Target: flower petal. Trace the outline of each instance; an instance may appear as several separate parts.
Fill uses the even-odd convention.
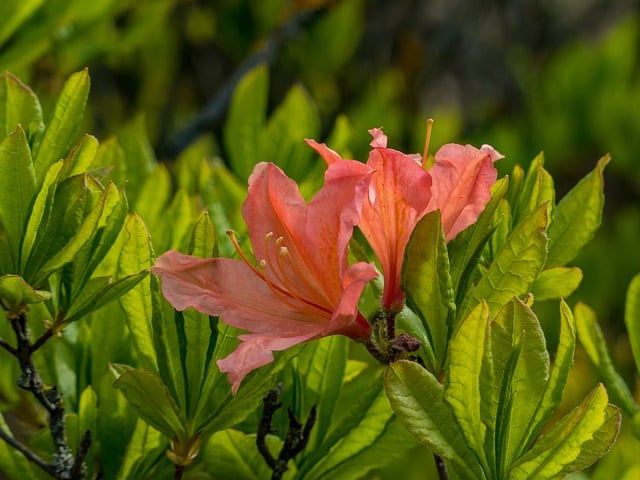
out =
[[[232,392],[234,396],[245,376],[255,369],[274,361],[273,351],[281,351],[311,339],[316,335],[312,334],[291,337],[269,336],[258,334],[239,335],[242,342],[232,353],[225,358],[217,361],[217,364],[221,372],[228,373],[229,380],[232,385]]]
[[[475,222],[490,198],[490,189],[497,178],[497,171],[493,165],[494,161],[502,157],[498,152],[488,146],[478,149],[470,145],[447,144],[440,148],[435,155],[435,163],[429,171],[433,181],[431,201],[427,209],[429,212],[440,208],[443,227],[446,234],[447,242],[454,238],[457,234]]]
[[[382,303],[387,308],[401,307],[405,297],[400,288],[401,268],[405,250],[411,234],[417,223],[424,214],[430,199],[431,177],[412,157],[392,149],[376,148],[371,153],[367,163],[374,171],[371,182],[369,199],[365,201],[359,226],[379,260],[385,277],[385,282]]]
[[[257,333],[286,332],[287,336],[306,335],[313,332],[320,332],[332,316],[332,312],[311,306],[282,294],[277,294],[248,266],[242,261],[224,258],[202,259],[171,250],[159,257],[151,271],[162,278],[162,290],[165,297],[176,309],[181,310],[192,307],[203,313],[222,316],[224,322],[234,327]]]

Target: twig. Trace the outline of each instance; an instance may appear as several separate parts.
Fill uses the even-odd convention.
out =
[[[217,124],[221,121],[235,89],[245,74],[258,65],[264,63],[268,65],[272,64],[281,45],[286,41],[298,36],[302,27],[308,24],[318,16],[322,9],[303,11],[295,15],[286,23],[274,31],[266,41],[264,47],[257,51],[237,67],[233,74],[222,86],[217,93],[191,121],[187,126],[172,136],[165,145],[160,145],[158,149],[158,155],[163,158],[168,159],[174,158],[188,146],[202,133]]]
[[[86,468],[84,461],[92,441],[90,431],[84,432],[75,456],[71,452],[67,442],[62,396],[56,387],[46,387],[33,363],[32,353],[42,346],[53,334],[52,330],[48,330],[35,343],[31,343],[31,339],[25,315],[21,314],[10,320],[12,328],[16,336],[17,344],[15,348],[2,341],[2,346],[18,359],[22,373],[17,382],[19,387],[32,393],[37,400],[49,412],[49,426],[54,446],[54,452],[51,463],[47,463],[25,446],[4,432],[0,431],[0,438],[18,450],[30,461],[55,478],[69,480],[80,480],[85,478]]]
[[[288,410],[289,424],[282,448],[277,459],[274,458],[266,444],[266,436],[271,430],[272,417],[276,410],[280,408],[283,404],[277,400],[284,386],[280,384],[275,388],[270,390],[264,400],[263,414],[260,420],[256,440],[258,449],[265,460],[273,472],[271,480],[280,480],[285,472],[288,470],[288,462],[305,448],[309,440],[312,429],[315,423],[316,415],[316,405],[312,407],[306,422],[304,426],[299,422],[290,408]]]
[[[441,480],[448,480],[449,478],[448,472],[446,466],[445,459],[442,457],[438,455],[434,454],[434,458],[438,474],[438,478]]]
[[[0,347],[4,348],[6,350],[10,353],[15,356],[17,356],[17,350],[7,343],[4,339],[0,338]]]

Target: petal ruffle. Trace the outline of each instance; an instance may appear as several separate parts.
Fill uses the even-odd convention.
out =
[[[491,187],[497,179],[497,171],[492,163],[503,156],[489,146],[478,149],[470,145],[447,144],[440,148],[435,155],[435,163],[429,171],[432,178],[432,196],[427,211],[440,209],[442,222],[447,242],[467,227],[475,222],[489,200]]]

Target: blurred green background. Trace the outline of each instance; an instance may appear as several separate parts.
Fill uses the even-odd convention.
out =
[[[640,270],[640,32],[637,1],[577,0],[526,0],[471,2],[460,0],[334,0],[27,0],[0,3],[0,34],[0,71],[11,71],[37,92],[47,113],[67,76],[88,66],[92,84],[83,131],[102,139],[125,132],[133,125],[146,127],[153,151],[160,160],[170,164],[198,138],[207,137],[209,156],[227,159],[224,124],[231,93],[240,76],[260,61],[269,64],[269,101],[262,107],[270,111],[282,102],[290,88],[297,84],[310,100],[319,121],[310,123],[301,133],[325,142],[337,122],[343,126],[331,145],[349,149],[356,158],[366,159],[369,137],[366,129],[383,126],[393,148],[410,152],[422,152],[427,117],[435,120],[430,152],[447,142],[480,144],[488,142],[507,157],[497,164],[501,174],[508,174],[515,163],[525,167],[542,150],[560,196],[596,165],[598,158],[609,152],[613,158],[605,173],[607,200],[602,228],[576,262],[584,271],[584,282],[568,303],[582,300],[594,308],[609,340],[614,360],[631,385],[638,385],[623,324],[625,290],[632,276]],[[579,351],[569,403],[590,390],[598,378]],[[638,445],[619,441],[620,458]]]

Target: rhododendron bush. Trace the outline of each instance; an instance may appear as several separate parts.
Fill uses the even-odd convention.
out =
[[[604,157],[559,199],[541,153],[526,170],[516,164],[509,175],[499,176],[500,145],[430,144],[431,120],[422,154],[397,150],[381,125],[371,125],[369,156],[355,159],[347,147],[350,130],[343,117],[326,138],[305,138],[294,125],[314,122],[311,101],[295,86],[269,117],[255,113],[254,104],[266,104],[268,68],[261,64],[248,72],[235,88],[224,125],[225,158],[212,157],[198,141],[171,164],[159,162],[150,150],[142,118],[130,123],[121,137],[97,138],[80,131],[91,84],[87,69],[70,75],[47,115],[34,91],[10,72],[0,76],[0,400],[0,478],[344,479],[375,478],[411,457],[428,458],[421,478],[498,479],[553,479],[586,469],[608,453],[625,419],[640,436],[639,408],[626,382],[615,370],[593,309],[564,301],[580,286],[582,271],[572,263],[600,225],[604,203],[603,172],[610,158]],[[576,405],[561,401],[570,387],[578,337],[602,377]],[[640,276],[629,285],[625,318],[633,356],[640,371]],[[21,427],[20,404],[40,419],[39,429]]]

